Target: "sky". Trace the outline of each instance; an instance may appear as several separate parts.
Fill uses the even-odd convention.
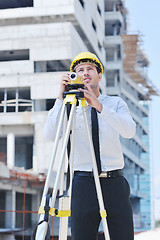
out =
[[[125,5],[128,11],[128,29],[130,34],[138,32],[141,34],[143,42],[142,47],[143,50],[147,55],[150,61],[150,64],[148,70],[148,74],[149,78],[156,87],[160,90],[160,79],[159,75],[160,65],[160,26],[159,28],[160,20],[160,0],[154,0],[150,1],[144,0],[125,0]],[[151,107],[150,112],[150,134],[151,138],[150,145],[151,145],[150,152],[152,158],[151,165],[153,170],[152,172],[154,187],[154,198],[160,198],[160,96],[158,97],[152,97]]]

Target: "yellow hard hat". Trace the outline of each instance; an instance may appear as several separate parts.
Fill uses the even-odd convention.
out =
[[[101,63],[98,59],[96,55],[90,52],[83,52],[81,53],[80,53],[75,57],[70,66],[70,71],[73,72],[74,72],[76,67],[80,64],[85,63],[90,63],[94,64],[97,68],[98,73],[102,73],[103,75],[103,67]]]

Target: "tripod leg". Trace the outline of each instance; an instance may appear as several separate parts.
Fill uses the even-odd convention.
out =
[[[65,109],[65,105],[62,106],[61,114],[58,127],[56,136],[54,146],[52,155],[51,159],[47,176],[44,189],[43,192],[42,198],[41,202],[40,207],[43,207],[45,205],[45,201],[49,186],[49,184],[53,167],[53,165],[55,158],[58,144],[60,136],[63,120]],[[36,240],[44,240],[46,235],[48,224],[47,222],[43,222],[42,224],[38,225],[36,233]],[[43,221],[44,217],[44,214],[40,214],[39,221],[39,222]]]
[[[63,120],[65,111],[65,105],[63,105],[61,114],[58,127],[57,129],[57,133],[56,136],[53,150],[50,163],[48,172],[45,184],[44,191],[43,189],[42,202],[43,200],[43,196],[44,198],[47,194],[49,186],[49,184],[52,172],[54,162],[56,154],[58,144],[59,140],[62,127]],[[41,202],[41,206],[43,206],[42,204]],[[43,203],[44,205],[44,202]]]
[[[68,222],[68,218],[66,217],[62,217],[64,218],[60,218],[59,225],[59,240],[61,239],[66,240],[67,240],[67,236]],[[69,196],[64,196],[59,199],[59,209],[63,211],[64,210],[68,209],[66,205],[67,205],[68,197]],[[65,165],[65,161],[63,164],[63,168],[61,172],[60,190],[60,195],[63,195],[64,187],[64,179]],[[65,127],[65,132],[66,130],[66,125]],[[67,123],[67,119],[65,122]],[[64,140],[64,137],[63,138]],[[67,156],[67,153],[66,154]],[[69,162],[69,159],[68,160]]]
[[[102,219],[103,227],[104,231],[105,239],[108,240],[110,239],[109,234],[108,227],[106,219],[106,211],[104,207],[103,197],[102,194],[101,187],[99,179],[97,166],[95,157],[93,145],[92,140],[89,124],[87,113],[86,107],[83,107],[84,118],[85,120],[86,127],[88,138],[89,143],[90,147],[91,154],[93,166],[93,171],[94,177],[96,188],[98,201],[99,203],[100,211]]]
[[[75,112],[75,107],[77,106],[73,105],[72,106],[68,122],[66,132],[64,139],[64,141],[62,149],[61,157],[59,163],[59,165],[55,181],[55,188],[54,186],[51,202],[51,206],[54,206],[55,204],[56,197],[59,183],[61,171],[63,163],[65,153],[67,146],[68,141],[71,128],[71,127],[73,116]]]
[[[70,185],[68,192],[68,196],[63,198],[62,201],[61,208],[59,209],[66,210],[70,210],[71,202],[71,195],[72,187],[73,169],[73,165],[74,149],[74,145],[75,127],[75,114],[74,114],[72,126],[71,144],[71,149],[69,161],[70,167],[70,182],[69,187]],[[68,226],[68,217],[63,217],[61,218],[60,219],[59,236],[59,240],[67,240]]]
[[[60,178],[60,176],[63,164],[65,154],[70,133],[73,116],[74,115],[76,106],[73,103],[71,110],[69,118],[67,125],[66,133],[64,139],[61,156],[60,158],[59,165],[55,181],[55,183],[52,196],[50,203],[50,205],[51,207],[55,205],[56,197],[58,189]],[[38,225],[36,235],[36,240],[45,240],[45,237],[47,232],[48,222],[45,221]],[[47,194],[49,183],[53,166],[53,164],[50,164],[49,173],[48,173],[45,186],[41,203],[42,208],[45,204],[45,193]],[[54,150],[52,158],[55,157],[56,151],[60,133],[60,127],[58,127],[58,130],[55,143],[56,141],[57,143],[55,147],[54,145]],[[65,105],[63,105],[62,110],[60,121],[61,126],[62,126],[62,122],[61,118],[63,118],[65,109]],[[44,214],[41,214],[40,217],[39,222],[44,220]]]

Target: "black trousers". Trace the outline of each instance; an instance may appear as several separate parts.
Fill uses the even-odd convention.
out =
[[[71,224],[72,240],[96,240],[97,238],[98,230],[101,219],[99,212],[99,206],[96,191],[95,185],[93,177],[75,176],[74,175],[72,192],[71,211]],[[130,192],[130,188],[128,182],[123,176],[112,178],[100,178],[101,186],[104,200],[105,208],[107,212],[107,220],[110,237],[111,240],[133,240],[134,238],[133,223],[132,210],[129,197]]]

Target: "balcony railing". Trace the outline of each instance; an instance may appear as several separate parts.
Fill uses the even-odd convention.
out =
[[[1,101],[0,105],[3,109],[3,112],[7,112],[8,107],[12,107],[12,111],[10,109],[9,112],[11,112],[16,111],[14,112],[29,111],[34,111],[34,107],[33,102],[32,100],[22,99],[13,99],[11,100]]]

